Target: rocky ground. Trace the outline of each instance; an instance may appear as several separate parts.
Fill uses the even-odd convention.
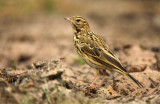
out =
[[[0,77],[1,75],[0,83],[1,99],[0,103],[5,104],[18,104],[16,103],[25,104],[33,104],[31,103],[43,104],[47,103],[54,104],[68,104],[66,103],[75,104],[91,104],[112,103],[117,104],[124,103],[155,104],[159,104],[160,99],[160,76],[159,72],[160,68],[159,64],[160,58],[160,54],[150,50],[143,48],[139,46],[126,46],[121,49],[117,51],[121,56],[123,60],[130,59],[127,63],[124,60],[124,64],[129,72],[133,72],[131,74],[143,84],[144,88],[140,89],[133,83],[128,79],[123,76],[113,72],[106,76],[104,83],[102,87],[97,87],[100,81],[99,79],[95,85],[96,86],[88,87],[88,85],[95,75],[94,71],[86,65],[81,65],[80,59],[74,63],[77,67],[66,67],[62,64],[65,63],[65,59],[55,60],[51,60],[39,61],[27,66],[22,69],[17,69],[11,68],[1,69]],[[138,65],[132,65],[136,62],[141,63]],[[137,53],[134,55],[131,53],[136,51]]]

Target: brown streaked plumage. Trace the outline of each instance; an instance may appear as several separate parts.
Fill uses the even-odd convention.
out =
[[[96,69],[97,75],[93,81],[92,81],[91,85],[95,82],[99,75],[99,71],[102,71],[103,73],[103,77],[101,85],[103,83],[104,77],[106,74],[106,70],[109,69],[114,70],[124,75],[125,75],[138,85],[141,89],[143,87],[141,83],[129,74],[124,68],[119,60],[113,53],[110,49],[108,45],[106,45],[102,39],[97,35],[93,32],[91,30],[87,21],[82,17],[78,16],[74,16],[70,18],[64,18],[71,23],[73,29],[74,35],[74,44],[76,48],[78,53],[87,64]]]

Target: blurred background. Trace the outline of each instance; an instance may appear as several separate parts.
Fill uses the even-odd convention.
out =
[[[71,27],[69,23],[63,19],[64,17],[81,16],[87,19],[89,23],[92,30],[97,34],[104,38],[113,50],[128,44],[133,45],[140,45],[147,48],[158,47],[160,46],[160,0],[0,0],[0,68],[11,67],[14,62],[17,67],[23,67],[34,62],[41,60],[58,59],[63,58],[66,60],[65,64],[70,65],[75,65],[75,60],[79,57],[76,52],[73,45],[73,32]]]

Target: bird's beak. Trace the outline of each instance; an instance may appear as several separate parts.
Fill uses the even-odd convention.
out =
[[[69,18],[63,18],[66,20],[72,23],[74,22]]]

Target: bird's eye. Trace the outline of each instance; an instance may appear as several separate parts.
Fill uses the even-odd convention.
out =
[[[79,22],[82,20],[78,19],[75,21]]]

